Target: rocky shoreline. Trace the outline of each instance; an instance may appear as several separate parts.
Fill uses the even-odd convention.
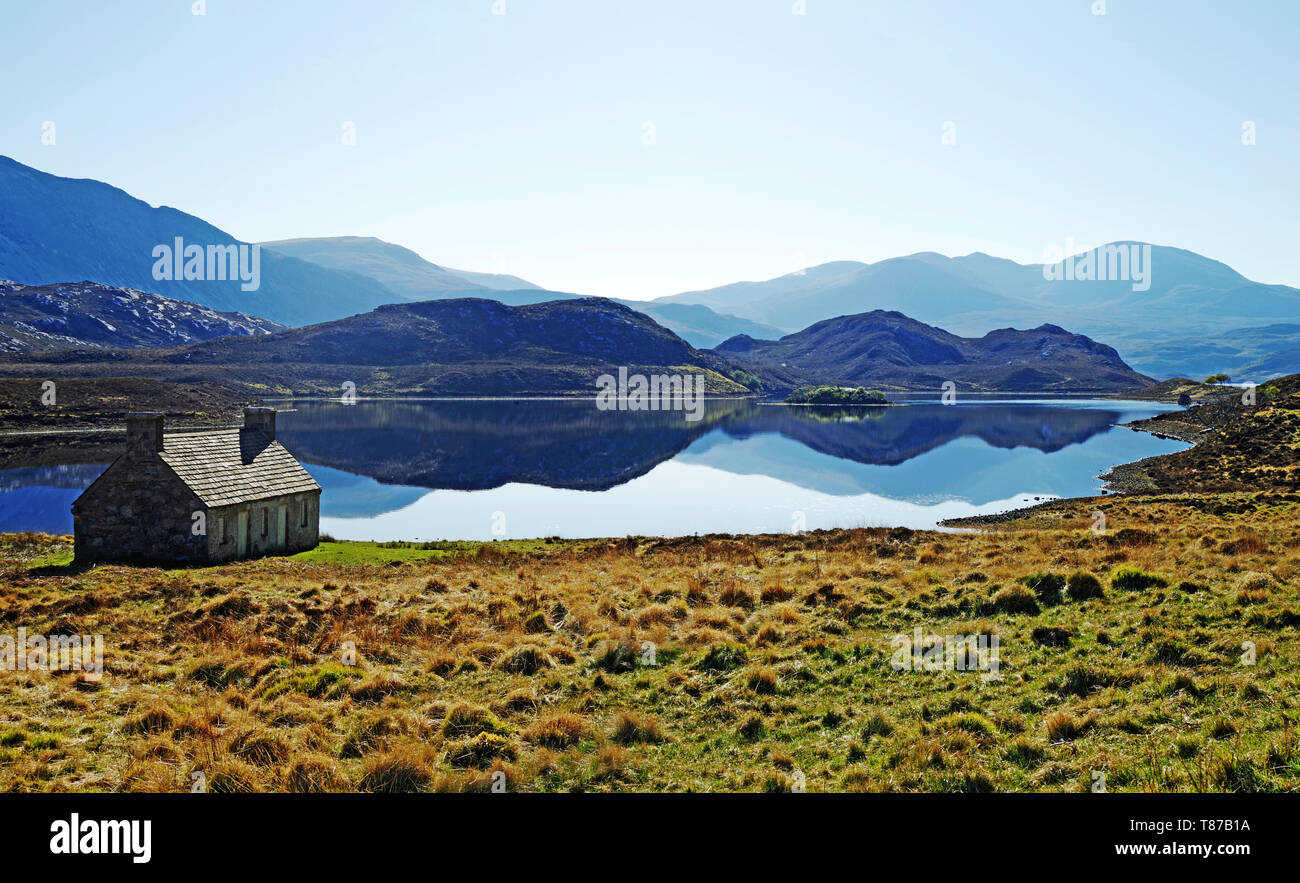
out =
[[[1115,466],[1098,477],[1104,482],[1103,496],[1120,496],[1158,493],[1161,489],[1148,473],[1147,466],[1169,455],[1161,455]],[[1180,440],[1194,445],[1210,436],[1214,432],[1203,425],[1180,419],[1188,412],[1178,411],[1119,425],[1137,432],[1146,432],[1160,438]],[[1040,510],[1073,500],[1095,498],[1068,498],[992,514],[943,520],[940,525],[946,527],[973,527],[1008,523],[1026,518]]]
[[[988,526],[1013,522],[1027,518],[1038,512],[1058,507],[1063,503],[1067,503],[1086,498],[1057,498],[1022,508],[1014,509],[996,513],[947,519],[938,522],[939,526],[955,528]]]
[[[23,435],[56,435],[109,430],[123,431],[125,414],[135,411],[153,411],[166,414],[170,426],[203,427],[236,424],[243,406],[263,404],[258,397],[216,383],[166,383],[142,377],[46,380],[39,378],[0,378],[0,435],[17,437]]]

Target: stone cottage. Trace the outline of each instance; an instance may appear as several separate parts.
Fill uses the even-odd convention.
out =
[[[165,561],[211,563],[308,550],[318,544],[320,486],[276,439],[276,410],[269,408],[247,408],[243,428],[165,433],[162,414],[128,414],[126,450],[72,505],[77,561]]]

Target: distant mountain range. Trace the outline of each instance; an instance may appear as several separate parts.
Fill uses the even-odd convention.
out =
[[[0,277],[31,285],[48,285],[86,278],[105,285],[151,292],[226,312],[236,311],[291,326],[326,321],[364,312],[390,302],[427,298],[414,282],[420,268],[401,273],[402,262],[425,264],[405,249],[389,245],[385,277],[395,288],[367,274],[333,266],[329,256],[310,246],[315,240],[288,240],[260,249],[257,290],[245,290],[240,278],[155,279],[156,248],[173,248],[178,239],[186,246],[252,246],[199,218],[166,206],[155,208],[103,182],[52,176],[0,155]],[[511,277],[447,270],[428,264],[445,285],[487,293],[501,287],[530,288],[531,284]],[[370,242],[352,236],[331,243]],[[311,257],[299,260],[297,252]]]
[[[305,325],[361,313],[387,303],[485,295],[517,305],[585,296],[547,290],[515,276],[452,269],[429,262],[411,250],[370,237],[352,236],[280,240],[261,243],[258,289],[246,292],[238,279],[155,279],[155,248],[180,242],[205,247],[251,245],[192,215],[167,207],[155,208],[117,188],[98,181],[57,177],[0,156],[0,277],[29,285],[47,285],[82,279],[159,294],[222,311],[238,311],[288,325]],[[779,335],[779,329],[749,320],[717,315],[706,307],[636,305],[699,347],[713,346],[734,334]]]
[[[371,237],[343,236],[339,237],[292,239],[260,243],[264,248],[286,256],[310,262],[329,269],[349,272],[364,276],[381,284],[404,300],[419,301],[432,299],[442,292],[497,291],[514,291],[540,288],[515,276],[454,270],[429,262],[410,249]]]
[[[382,284],[408,301],[470,297],[488,297],[515,306],[585,297],[579,294],[543,289],[518,277],[451,270],[429,262],[408,249],[370,237],[333,237],[262,243],[264,247],[332,269],[362,275]],[[734,335],[780,336],[781,330],[770,325],[719,313],[703,305],[632,301],[613,298],[618,302],[648,315],[696,347],[711,347]]]
[[[993,391],[1113,392],[1147,386],[1152,380],[1132,370],[1111,347],[1050,324],[1026,331],[1007,329],[992,331],[980,338],[962,338],[893,311],[874,311],[829,319],[775,341],[760,341],[742,335],[725,342],[712,351],[762,379],[769,386],[787,388],[809,384],[830,384],[896,389],[930,389],[937,392],[949,380],[959,389]]]
[[[235,312],[218,312],[202,306],[136,290],[85,282],[38,286],[28,286],[0,280],[0,352],[18,353],[32,350],[152,348],[172,347],[229,335],[239,336],[263,334],[284,330],[286,326],[264,319]]]
[[[1300,289],[1251,282],[1223,264],[1181,249],[1150,245],[1150,289],[1134,292],[1134,279],[1047,281],[1042,264],[1024,265],[980,253],[954,258],[928,252],[869,264],[851,261],[832,262],[764,282],[746,282],[647,301],[618,300],[667,326],[696,347],[712,347],[735,335],[772,340],[820,319],[884,309],[902,309],[914,319],[972,336],[997,326],[1030,327],[1046,323],[1063,324],[1080,333],[1117,342],[1128,363],[1151,376],[1226,372],[1236,376],[1272,376],[1300,370],[1300,336],[1241,327],[1259,321],[1300,317]],[[472,273],[440,267],[399,246],[363,236],[265,242],[266,247],[328,268],[365,276],[412,300],[483,295],[517,305],[583,296],[544,289],[514,277]],[[1112,245],[1141,248],[1146,243],[1126,242]],[[1170,335],[1151,339],[1153,327]],[[495,292],[480,291],[469,280]]]
[[[729,338],[739,335],[759,337],[780,337],[780,330],[772,326],[731,315],[719,313],[701,305],[619,300],[624,305],[650,316],[697,347],[705,348],[714,347]]]
[[[659,298],[656,303],[697,304],[793,332],[817,320],[877,310],[904,310],[911,317],[967,336],[998,327],[1033,327],[1050,322],[1115,344],[1127,361],[1140,371],[1162,376],[1194,372],[1176,364],[1201,357],[1199,340],[1235,333],[1240,329],[1289,322],[1300,316],[1300,289],[1252,282],[1224,264],[1182,249],[1150,245],[1149,279],[1045,279],[1044,264],[1024,265],[980,253],[951,258],[933,253],[921,253],[871,264],[849,261],[829,263],[762,282],[746,282]],[[1261,352],[1251,362],[1276,374],[1300,370],[1300,362],[1293,354],[1269,361]],[[1090,250],[1094,261],[1107,262],[1105,250]],[[1111,245],[1142,248],[1146,243],[1122,242]],[[1166,344],[1156,356],[1150,350],[1162,341]]]
[[[0,372],[9,376],[140,375],[182,381],[220,381],[257,394],[339,394],[349,380],[359,395],[536,395],[552,393],[595,394],[596,378],[625,366],[630,374],[705,374],[710,394],[736,394],[787,389],[810,383],[869,385],[898,390],[938,390],[950,379],[963,390],[1010,391],[1118,392],[1147,386],[1151,380],[1129,369],[1111,348],[1051,325],[1030,331],[998,330],[978,339],[964,339],[896,313],[880,312],[829,320],[775,342],[737,335],[713,350],[699,350],[643,314],[605,298],[569,299],[515,307],[479,297],[385,305],[368,313],[331,322],[255,336],[228,336],[168,349],[31,352],[0,358]]]
[[[979,253],[951,258],[928,252],[873,263],[837,261],[762,282],[745,282],[643,302],[621,300],[702,350],[739,335],[771,341],[821,320],[901,309],[914,320],[971,338],[997,327],[1037,328],[1048,323],[1113,344],[1135,370],[1157,377],[1225,372],[1236,378],[1258,380],[1300,370],[1300,289],[1252,282],[1224,264],[1182,249],[1127,242],[1103,246],[1149,249],[1146,279],[1109,278],[1104,281],[1055,278],[1040,264],[1025,265]],[[546,290],[518,277],[453,269],[427,261],[411,250],[367,236],[291,239],[262,243],[257,290],[231,279],[157,278],[155,250],[175,244],[242,247],[251,246],[198,218],[169,207],[153,207],[104,182],[56,177],[0,156],[0,278],[31,286],[59,285],[85,279],[109,287],[155,293],[211,309],[296,326],[341,319],[393,303],[485,296],[516,307],[584,296]],[[123,346],[152,345],[151,332],[135,340],[124,332]],[[62,336],[91,345],[111,343],[70,334]]]
[[[1136,354],[1131,361],[1153,376],[1167,378],[1184,375],[1197,379],[1217,373],[1225,373],[1235,380],[1250,380],[1259,381],[1300,372],[1300,324],[1279,323],[1253,328],[1238,328],[1214,335],[1177,337],[1157,337],[1125,343],[1125,349]]]
[[[198,218],[169,207],[155,208],[103,182],[56,177],[0,156],[0,277],[35,286],[87,279],[107,285],[149,291],[223,311],[237,311],[291,325],[322,321],[362,312],[395,299],[391,291],[367,277],[329,269],[272,252],[260,253],[260,287],[255,291],[242,291],[240,280],[155,280],[155,248],[173,245],[176,239],[198,246],[249,245]]]

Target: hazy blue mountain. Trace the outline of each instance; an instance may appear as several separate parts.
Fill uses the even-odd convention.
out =
[[[265,250],[260,253],[260,287],[253,291],[242,291],[240,280],[156,280],[154,249],[162,245],[172,247],[179,236],[187,246],[248,245],[201,219],[169,207],[153,207],[115,187],[95,180],[63,178],[42,172],[0,156],[0,277],[31,285],[45,285],[85,279],[107,285],[152,292],[223,311],[236,311],[287,324],[303,324],[357,314],[399,298],[382,285],[364,276],[333,270]]]
[[[409,249],[371,237],[345,236],[263,242],[262,246],[288,256],[310,261],[324,267],[356,273],[375,280],[405,300],[418,301],[480,296],[517,306],[584,297],[580,294],[547,290],[514,276],[456,270],[432,263]],[[781,329],[751,320],[720,314],[707,307],[690,304],[674,304],[614,299],[648,315],[696,347],[708,348],[738,334],[758,336],[779,336]]]
[[[334,237],[294,239],[262,242],[263,247],[287,256],[308,261],[330,269],[348,271],[374,279],[405,300],[416,301],[431,299],[446,291],[497,290],[508,291],[539,288],[531,283],[514,276],[454,270],[432,263],[410,249],[372,237],[342,236]]]
[[[37,350],[57,350],[123,348],[164,348],[208,340],[218,336],[267,334],[286,329],[284,325],[240,313],[215,311],[210,308],[149,293],[90,282],[65,283],[43,286],[28,286],[0,280],[0,352],[15,353]]]
[[[1150,287],[1134,291],[1140,280],[1047,280],[1042,264],[1025,265],[980,253],[952,258],[928,252],[869,264],[847,261],[825,264],[762,282],[747,282],[660,298],[657,303],[698,303],[793,332],[817,320],[875,310],[901,310],[916,319],[965,335],[977,335],[996,327],[1034,327],[1049,322],[1112,343],[1127,360],[1151,374],[1195,373],[1189,367],[1174,367],[1198,358],[1195,340],[1251,327],[1290,322],[1300,315],[1300,289],[1252,282],[1221,262],[1182,249],[1150,245]],[[1156,329],[1168,344],[1158,362],[1143,361]],[[1141,243],[1122,242],[1112,246],[1145,246]]]
[[[508,274],[500,274],[445,268],[448,272],[458,276],[473,284],[495,291],[509,291],[533,289],[541,291],[541,287],[519,277]]]
[[[774,326],[717,312],[701,305],[619,300],[617,301],[651,317],[698,348],[711,348],[736,335],[747,335],[755,337],[778,337],[782,332]]]
[[[1003,296],[919,255],[892,259],[872,264],[841,262],[826,264],[764,282],[742,282],[707,291],[673,295],[655,302],[701,304],[790,331],[801,329],[815,321],[879,309],[902,310],[925,323],[953,325],[953,318],[974,311],[1002,310],[1019,311],[1025,306],[1015,298]]]
[[[1300,372],[1300,324],[1280,323],[1260,327],[1241,328],[1217,335],[1154,338],[1138,341],[1126,347],[1131,353],[1128,362],[1144,373],[1163,379],[1184,375],[1198,379],[1211,374],[1226,373],[1235,380],[1260,382],[1271,378]]]
[[[1045,279],[1043,265],[1026,265],[980,253],[953,258],[928,252],[876,262],[837,261],[762,282],[746,282],[644,302],[619,301],[663,324],[696,348],[711,348],[737,335],[769,340],[821,320],[875,310],[900,310],[918,321],[973,338],[993,328],[1057,325],[1112,344],[1132,366],[1156,378],[1222,372],[1253,378],[1300,371],[1300,342],[1290,332],[1269,329],[1295,322],[1300,313],[1300,289],[1252,282],[1222,263],[1182,249],[1151,245],[1150,288],[1135,291],[1133,280],[1075,281]],[[582,297],[543,289],[512,276],[456,270],[431,263],[408,249],[369,237],[342,237],[273,241],[260,251],[260,287],[244,292],[241,280],[154,279],[155,247],[173,246],[178,236],[186,246],[249,245],[198,218],[169,207],[155,208],[103,182],[56,177],[0,156],[0,277],[36,287],[83,279],[107,286],[153,293],[205,307],[295,326],[357,315],[387,303],[482,296],[515,306]]]

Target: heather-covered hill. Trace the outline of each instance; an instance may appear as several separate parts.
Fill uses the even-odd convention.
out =
[[[596,392],[596,378],[625,366],[632,374],[705,374],[709,393],[747,393],[748,389],[728,377],[736,371],[719,356],[698,350],[644,315],[614,302],[593,297],[514,307],[479,297],[382,306],[366,314],[258,337],[226,337],[172,349],[40,354],[0,362],[0,374],[31,376],[147,375],[169,380],[226,382],[256,393],[338,395],[344,383],[354,383],[358,395],[527,395]]]
[[[960,389],[973,391],[1110,392],[1146,387],[1151,381],[1128,367],[1113,348],[1051,324],[1029,330],[1000,329],[978,338],[963,338],[895,312],[877,311],[825,320],[774,342],[739,336],[724,342],[713,351],[761,378],[771,388],[787,388],[812,384],[873,387],[900,390],[937,390],[950,380]]]

